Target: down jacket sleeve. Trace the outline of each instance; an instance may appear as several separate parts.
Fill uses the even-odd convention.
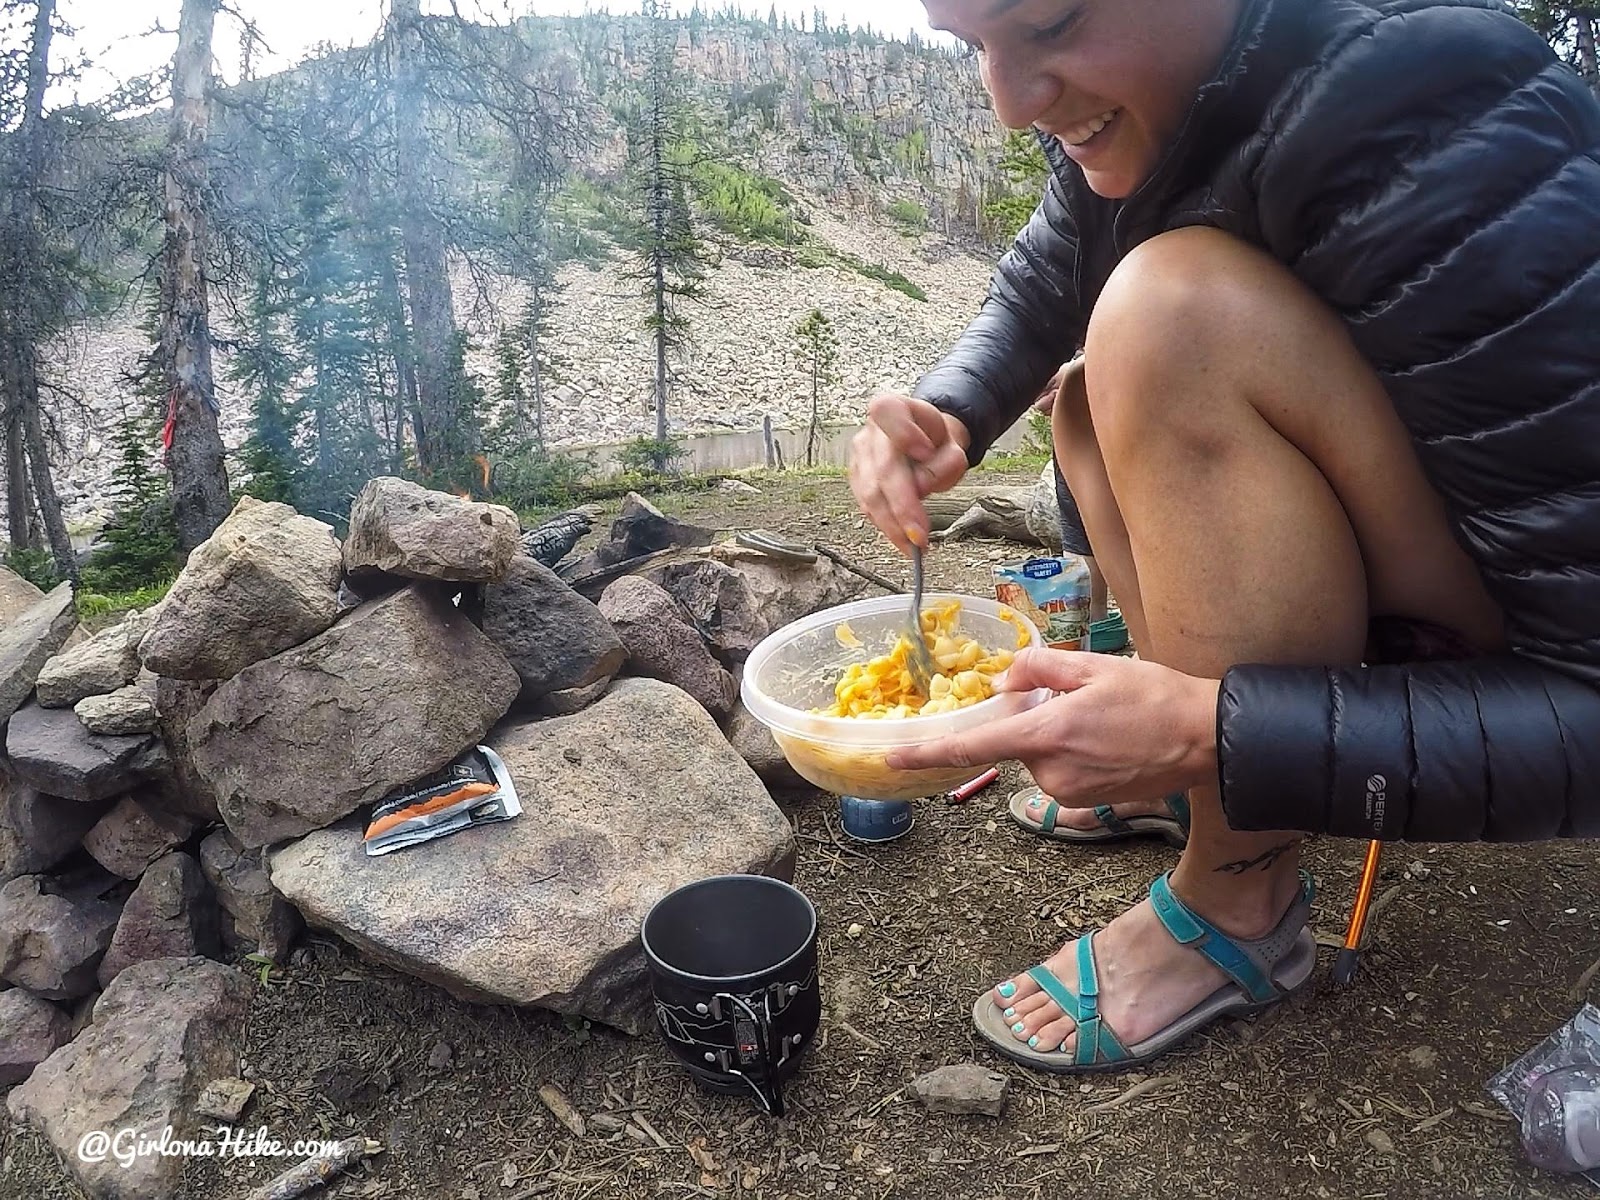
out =
[[[1498,7],[1390,3],[1300,74],[1274,104],[1252,164],[1257,239],[1341,313],[1357,345],[1381,375],[1461,538],[1507,616],[1508,654],[1469,661],[1334,670],[1240,665],[1226,674],[1218,702],[1218,755],[1224,807],[1232,826],[1412,840],[1513,840],[1600,836],[1600,219],[1600,105],[1537,36]]]
[[[1059,179],[1053,172],[1041,203],[997,268],[985,304],[943,360],[920,380],[913,394],[961,420],[970,433],[969,464],[976,465],[999,436],[1024,413],[1050,378],[1080,345],[1086,318],[1073,302],[1077,244],[1074,222]]]

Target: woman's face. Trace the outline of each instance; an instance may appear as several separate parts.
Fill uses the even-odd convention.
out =
[[[1128,197],[1155,170],[1166,147],[1174,139],[1198,89],[1214,75],[1228,43],[1243,0],[923,0],[932,25],[955,33],[978,51],[983,79],[1000,120],[1010,128],[1036,127],[1055,138],[1084,172],[1089,186],[1102,197]]]

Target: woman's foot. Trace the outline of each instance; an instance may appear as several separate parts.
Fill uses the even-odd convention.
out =
[[[1197,950],[1177,943],[1158,918],[1148,898],[1093,935],[1093,951],[1098,974],[1098,1013],[1123,1046],[1134,1046],[1167,1028],[1226,983],[1228,977]],[[1298,872],[1290,868],[1263,875],[1230,892],[1226,905],[1196,911],[1230,937],[1245,940],[1263,937],[1278,925],[1301,891]],[[1040,1051],[1064,1050],[1069,1059],[1075,1049],[1075,1024],[1026,972],[997,986],[991,994],[1017,1041]],[[1058,979],[1076,992],[1077,948],[1075,939],[1043,963]]]
[[[1112,813],[1120,820],[1126,820],[1132,817],[1169,817],[1173,815],[1164,799],[1121,803],[1110,806]],[[1102,828],[1104,823],[1093,808],[1058,808],[1056,826],[1087,832]],[[1041,818],[1049,798],[1041,796],[1027,805],[1028,810],[1037,820]]]
[[[1187,798],[1180,792],[1166,798],[1087,808],[1066,808],[1043,793],[1036,785],[1014,792],[1008,803],[1009,812],[1015,822],[1032,833],[1058,841],[1081,842],[1114,842],[1136,837],[1155,836],[1180,849],[1187,843],[1190,813]]]

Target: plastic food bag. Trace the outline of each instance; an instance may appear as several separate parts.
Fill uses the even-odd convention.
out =
[[[1572,1019],[1489,1081],[1488,1090],[1519,1122],[1523,1122],[1530,1093],[1537,1080],[1560,1068],[1576,1064],[1600,1064],[1600,1009],[1587,1003]],[[1600,1169],[1588,1171],[1583,1177],[1600,1186]]]
[[[1020,565],[1007,565],[994,568],[996,599],[1029,618],[1040,630],[1046,644],[1055,649],[1080,650],[1088,621],[1090,601],[1090,580],[1087,563],[1077,556],[1060,557],[1042,556],[1029,559]]]
[[[442,770],[388,794],[374,806],[368,821],[364,842],[367,854],[372,857],[447,835],[472,826],[511,819],[522,812],[514,784],[502,759],[489,747],[479,746],[463,754]]]

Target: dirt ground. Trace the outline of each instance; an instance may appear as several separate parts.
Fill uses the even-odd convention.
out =
[[[285,1140],[364,1133],[388,1150],[331,1190],[332,1197],[588,1200],[624,1196],[1039,1198],[1252,1197],[1582,1197],[1595,1191],[1524,1166],[1511,1126],[1483,1088],[1485,1080],[1600,993],[1591,966],[1600,955],[1600,875],[1594,843],[1512,847],[1394,846],[1387,854],[1361,974],[1348,988],[1331,984],[1329,948],[1312,987],[1261,1018],[1218,1025],[1149,1072],[1079,1079],[1035,1075],[984,1051],[968,1027],[975,994],[1134,903],[1175,854],[1158,844],[1094,851],[1047,844],[1012,827],[1003,810],[1016,768],[965,807],[925,801],[909,838],[879,849],[844,842],[831,797],[783,797],[801,842],[797,882],[822,913],[823,1030],[791,1092],[791,1116],[771,1123],[746,1102],[700,1093],[654,1041],[576,1027],[546,1013],[470,1004],[362,960],[326,935],[313,935],[307,955],[258,986],[245,1035],[244,1074],[260,1086],[248,1123]],[[857,522],[842,479],[808,476],[763,482],[760,497],[708,493],[662,498],[662,508],[711,523],[765,527],[813,538],[899,578],[894,552]],[[971,1058],[1007,1073],[1013,1086],[1003,1118],[929,1116],[906,1089],[919,1072]],[[0,1131],[0,1198],[55,1200],[78,1196],[38,1137]],[[1339,943],[1364,847],[1320,838],[1306,855],[1322,889],[1313,922],[1325,945]],[[987,592],[991,562],[1019,554],[1001,543],[960,542],[930,556],[931,585]],[[239,1198],[285,1164],[194,1160],[182,1196],[203,1200]],[[660,1142],[591,1127],[580,1139],[558,1124],[536,1097],[541,1084],[556,1083],[583,1114],[638,1115]]]

